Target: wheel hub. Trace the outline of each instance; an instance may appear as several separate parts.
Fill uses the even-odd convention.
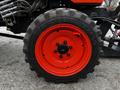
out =
[[[57,45],[57,50],[54,51],[57,52],[61,55],[66,54],[68,53],[71,48],[72,50],[72,46],[69,46],[67,43],[67,41],[65,41],[61,44],[59,43],[55,44]]]
[[[57,48],[57,49],[60,55],[61,54],[65,54],[69,51],[69,47],[66,45],[59,45]]]

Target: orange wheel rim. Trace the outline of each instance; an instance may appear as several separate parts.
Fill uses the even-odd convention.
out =
[[[38,63],[45,71],[53,75],[58,76],[71,76],[76,74],[83,70],[88,64],[90,60],[92,53],[92,47],[91,42],[87,34],[80,28],[76,26],[71,24],[67,24],[63,23],[64,24],[59,24],[52,26],[48,28],[43,32],[42,33],[38,38],[36,42],[35,49],[35,56]]]

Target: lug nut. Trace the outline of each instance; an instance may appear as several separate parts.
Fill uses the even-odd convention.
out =
[[[56,42],[56,46],[59,46],[61,44],[57,43]]]
[[[64,41],[64,45],[67,45],[67,41]]]
[[[72,46],[69,46],[69,49],[72,49]]]
[[[54,49],[54,53],[57,53],[59,51],[55,50]]]
[[[67,56],[70,56],[69,52],[68,54],[67,52]]]
[[[61,56],[60,54],[60,58],[63,58],[62,54]]]

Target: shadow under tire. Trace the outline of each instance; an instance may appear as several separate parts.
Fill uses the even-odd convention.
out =
[[[74,82],[78,80],[80,79],[78,78],[86,78],[88,74],[93,72],[94,71],[94,67],[99,64],[99,61],[98,61],[102,44],[101,35],[102,34],[98,26],[96,26],[94,22],[85,14],[73,9],[59,8],[57,9],[49,10],[43,14],[39,15],[31,24],[28,28],[24,40],[24,46],[23,51],[25,54],[27,63],[29,63],[32,70],[36,72],[38,76],[44,77],[46,81],[48,81],[58,83],[65,83]]]

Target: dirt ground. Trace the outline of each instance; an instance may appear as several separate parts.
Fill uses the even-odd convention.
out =
[[[29,70],[29,65],[25,63],[24,59],[24,55],[22,51],[23,45],[23,41],[21,40],[12,39],[3,37],[0,37],[0,90],[120,90],[120,59],[110,59],[108,58],[100,59],[101,64],[100,65],[96,67],[95,71],[93,74],[89,74],[87,79],[83,80],[78,80],[80,81],[76,83],[66,84],[59,84],[49,83],[45,82],[43,78],[38,78],[35,73]]]

